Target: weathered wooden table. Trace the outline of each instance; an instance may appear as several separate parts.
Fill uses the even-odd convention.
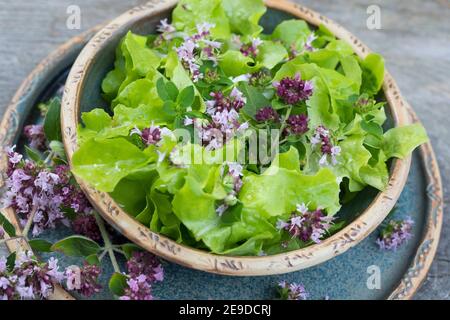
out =
[[[363,40],[369,47],[385,56],[388,68],[399,84],[403,94],[412,105],[427,129],[439,161],[444,187],[446,206],[450,201],[447,195],[450,178],[450,128],[449,124],[450,110],[450,10],[450,0],[320,0],[295,0],[337,21]],[[144,0],[40,0],[28,1],[0,0],[0,116],[4,110],[20,83],[41,59],[58,46],[70,38],[93,26],[116,16],[127,9],[146,2]],[[449,208],[445,208],[443,230],[438,252],[427,281],[417,294],[415,299],[450,299],[450,223]],[[67,9],[71,5],[77,5],[81,11],[81,30],[70,30],[66,24],[68,18]],[[369,30],[367,23],[368,15],[367,10],[370,5],[377,5],[381,10],[381,29]]]

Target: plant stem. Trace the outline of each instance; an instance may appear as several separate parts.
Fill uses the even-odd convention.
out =
[[[0,240],[0,245],[6,244],[7,242],[17,240],[23,239],[23,236],[16,236],[18,237],[13,237],[6,239],[4,239]]]
[[[285,116],[284,116],[282,121],[281,124],[279,131],[278,131],[276,139],[273,141],[279,141],[280,138],[283,131],[286,127],[286,121],[289,117],[292,110],[292,106],[290,105],[286,112]],[[287,140],[283,140],[278,144],[280,145],[286,141]]]
[[[126,255],[125,252],[119,249],[115,248],[112,249],[117,253],[121,254],[125,256]]]
[[[27,240],[28,238],[28,234],[33,222],[33,220],[35,216],[37,209],[36,207],[33,207],[32,211],[29,216],[26,224],[22,232],[22,234]]]
[[[101,262],[107,252],[107,250],[102,250],[101,254],[99,255],[99,259]]]
[[[114,271],[118,273],[121,273],[120,268],[118,264],[113,250],[111,241],[105,227],[104,223],[102,219],[97,212],[94,211],[94,215],[102,237],[105,245],[105,249],[108,253],[113,267]]]
[[[285,129],[286,125],[286,121],[289,117],[291,112],[292,112],[292,106],[290,105],[284,117],[280,128],[280,132],[281,132]]]
[[[52,159],[55,154],[53,151],[50,151],[50,152],[44,161],[45,164],[49,164],[49,163]]]

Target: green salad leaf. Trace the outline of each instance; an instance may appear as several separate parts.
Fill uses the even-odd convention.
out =
[[[72,162],[73,166],[72,171],[78,176],[92,185],[100,191],[108,192],[112,192],[121,179],[143,167],[149,163],[149,157],[137,147],[130,142],[123,138],[116,138],[112,139],[98,141],[93,138],[83,143],[73,157]]]
[[[206,1],[198,0],[181,0],[173,12],[172,17],[173,22],[177,29],[184,30],[190,33],[196,32],[195,31],[197,24],[205,22],[213,24],[214,26],[211,31],[213,37],[221,39],[227,39],[230,35],[230,23],[223,6],[221,0],[210,0]]]
[[[256,59],[260,64],[269,69],[271,69],[281,62],[286,58],[287,58],[288,54],[287,50],[281,44],[270,41],[264,41],[259,47],[259,51]]]
[[[311,33],[310,29],[306,22],[299,20],[294,19],[290,20],[286,20],[277,25],[271,36],[272,40],[278,40],[282,42],[285,48],[289,50],[293,48],[297,50],[302,50],[305,43],[308,37]]]
[[[384,135],[383,147],[382,148],[387,158],[395,157],[398,158],[403,158],[410,154],[416,147],[428,141],[428,137],[425,130],[422,125],[418,124],[394,128],[387,131]]]
[[[256,71],[257,67],[254,65],[254,61],[251,57],[245,56],[242,52],[235,50],[230,50],[223,54],[220,60],[219,65],[223,71],[227,76],[234,77],[244,74],[250,73]]]
[[[276,166],[273,166],[260,175],[250,175],[244,178],[244,183],[239,197],[245,208],[257,210],[262,215],[267,217],[274,216],[279,216],[291,212],[295,209],[296,204],[303,203],[308,203],[314,208],[320,207],[326,209],[331,214],[335,213],[340,209],[339,198],[339,184],[336,177],[331,170],[324,168],[314,175],[305,175],[295,170],[290,170]],[[279,190],[284,190],[280,194]]]
[[[257,36],[263,29],[258,23],[260,19],[266,11],[266,8],[264,4],[261,0],[223,0],[222,4],[226,14],[230,22],[231,31],[239,34],[246,35]]]

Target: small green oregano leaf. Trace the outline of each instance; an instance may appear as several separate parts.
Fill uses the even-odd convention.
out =
[[[98,253],[101,249],[98,243],[86,237],[75,235],[74,236],[70,236],[55,243],[51,246],[51,250],[61,252],[66,255],[71,256],[86,257]]]
[[[32,239],[28,241],[28,242],[33,251],[38,252],[51,252],[52,243],[46,240],[42,239]]]
[[[112,293],[117,296],[122,296],[124,293],[124,291],[127,286],[127,278],[125,275],[118,273],[114,273],[111,277],[109,281],[109,288]]]

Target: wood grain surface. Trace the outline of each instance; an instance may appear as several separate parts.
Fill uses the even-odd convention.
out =
[[[414,108],[427,129],[437,155],[443,180],[446,206],[450,201],[447,193],[450,180],[450,149],[448,145],[450,138],[450,128],[448,124],[450,113],[450,83],[447,79],[450,71],[450,0],[411,0],[407,1],[397,0],[294,0],[322,13],[344,26],[362,40],[372,49],[384,55],[387,61],[387,66],[397,81],[404,95]],[[59,45],[76,35],[99,23],[116,16],[127,9],[146,2],[145,0],[37,0],[29,1],[0,0],[0,70],[0,115],[2,115],[7,104],[22,81],[38,62]],[[438,252],[427,281],[416,295],[416,299],[450,299],[450,219],[447,206],[444,215],[444,226]],[[78,5],[81,10],[81,30],[69,30],[66,26],[67,15],[66,10],[69,5]],[[377,4],[381,10],[381,30],[369,30],[366,25],[368,5]]]

